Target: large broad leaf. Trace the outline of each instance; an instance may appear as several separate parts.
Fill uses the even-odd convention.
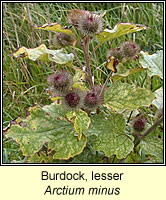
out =
[[[47,47],[43,44],[38,47],[31,49],[29,49],[25,47],[21,47],[15,51],[12,55],[17,58],[28,58],[34,61],[38,60],[38,59],[47,61],[51,61],[55,62],[59,64],[65,64],[73,60],[74,59],[74,55],[72,53],[68,54],[67,55],[64,51],[64,49],[57,50],[53,50],[47,49]]]
[[[118,82],[110,86],[110,88],[106,91],[105,96],[105,104],[109,107],[114,109],[115,110],[122,110],[129,109],[133,110],[136,109],[141,106],[146,106],[150,105],[155,97],[154,92],[153,94],[150,90],[143,88],[137,88],[133,85],[132,85],[125,83]]]
[[[139,68],[135,69],[131,69],[124,74],[117,74],[112,76],[111,78],[114,83],[117,82],[121,81],[122,79],[126,78],[131,75],[137,73],[142,72],[140,71],[144,71],[147,69],[143,68]]]
[[[90,141],[96,151],[103,151],[106,156],[109,157],[112,155],[116,155],[118,159],[121,159],[127,156],[132,150],[134,146],[133,141],[134,139],[131,135],[130,137],[124,133],[125,129],[125,119],[120,114],[112,113],[109,115],[105,115],[104,113],[100,113],[100,114],[92,116],[91,121],[92,121],[89,129],[88,130],[86,135],[93,135],[90,137]]]
[[[20,146],[22,151],[25,156],[32,156],[41,149],[44,144],[48,143],[48,150],[56,152],[53,157],[55,159],[68,159],[82,152],[86,144],[87,138],[84,136],[81,137],[80,141],[77,140],[77,137],[74,136],[75,132],[72,123],[70,123],[65,120],[60,120],[61,116],[61,106],[57,106],[55,102],[53,104],[44,107],[34,106],[29,109],[29,114],[26,119],[20,119],[12,125],[6,132],[6,136],[14,139]]]
[[[55,23],[45,24],[38,26],[34,26],[35,29],[39,29],[51,31],[64,33],[65,34],[70,36],[74,36],[74,34],[70,29],[66,28],[62,28],[61,25],[56,22]]]
[[[163,79],[163,52],[161,49],[159,52],[158,50],[155,54],[149,55],[146,53],[142,51],[139,53],[143,56],[140,57],[139,61],[143,68],[148,68],[148,74],[151,76],[156,75]]]
[[[114,38],[116,38],[120,36],[125,34],[132,33],[142,30],[148,29],[150,28],[143,25],[128,23],[119,23],[117,24],[116,24],[113,30],[105,29],[104,31],[97,35],[98,40],[101,42],[105,42]]]
[[[155,98],[152,103],[153,104],[154,104],[158,109],[162,107],[163,105],[163,88],[159,88],[159,89],[155,91],[156,100]]]
[[[140,148],[140,154],[142,150],[143,152],[144,150],[145,155],[149,155],[154,156],[159,163],[162,163],[163,161],[163,144],[162,140],[152,133],[150,134],[141,140],[139,145],[138,148]]]

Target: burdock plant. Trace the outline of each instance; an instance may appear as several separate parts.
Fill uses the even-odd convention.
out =
[[[138,72],[148,70],[139,66],[135,68],[130,63],[135,61],[133,58],[140,53],[139,45],[134,41],[126,41],[119,46],[112,46],[114,40],[122,35],[129,34],[142,30],[149,29],[147,26],[130,23],[117,23],[113,30],[103,27],[107,25],[104,20],[104,16],[106,12],[98,14],[85,10],[69,10],[67,17],[69,26],[63,27],[57,22],[32,27],[36,29],[55,31],[54,42],[56,49],[53,50],[49,49],[43,44],[33,49],[28,49],[22,46],[12,54],[17,58],[28,58],[33,60],[42,59],[56,63],[57,69],[47,77],[47,82],[53,101],[50,105],[42,106],[37,105],[28,109],[28,116],[24,119],[18,118],[12,121],[10,127],[6,129],[4,133],[6,137],[10,137],[19,143],[24,156],[27,158],[28,162],[64,162],[75,162],[80,159],[95,156],[95,162],[122,162],[133,152],[137,151],[139,156],[140,149],[135,149],[139,143],[139,148],[149,149],[149,143],[146,143],[147,146],[141,146],[141,140],[140,135],[134,137],[127,127],[131,116],[127,114],[136,110],[139,111],[141,107],[151,105],[156,95],[143,84],[134,84],[137,80],[128,82],[128,76],[133,75],[138,76]],[[102,74],[102,69],[93,62],[93,67],[102,76],[99,81],[92,70],[92,59],[98,48],[106,42],[108,43],[107,60],[105,54],[95,58],[103,57],[106,61],[100,66],[104,67],[107,74]],[[133,129],[138,132],[145,131],[145,121],[140,118],[133,122]],[[118,74],[118,67],[126,68],[123,62],[124,58],[126,59],[125,64],[129,61],[128,71],[123,74]],[[81,60],[77,50],[79,49],[83,54]],[[74,57],[77,62],[73,65]],[[158,124],[162,119],[162,115],[160,118]],[[97,41],[97,46],[93,44]],[[91,162],[89,159],[85,162]],[[152,131],[156,126],[155,124]],[[71,51],[71,53],[66,52]]]

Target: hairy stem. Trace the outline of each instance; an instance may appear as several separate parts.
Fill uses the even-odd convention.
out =
[[[101,90],[100,95],[101,97],[103,95],[108,82],[109,81],[111,76],[112,76],[113,71],[111,69],[111,71],[106,80]]]
[[[97,49],[101,46],[102,42],[100,42],[93,50],[89,58],[89,63],[91,61],[94,54]]]
[[[84,66],[81,62],[75,50],[75,48],[72,48],[69,46],[70,49],[74,55],[77,60],[79,64],[82,68],[83,70],[84,68]]]
[[[91,89],[94,87],[92,79],[91,66],[90,66],[89,51],[89,35],[87,38],[86,36],[83,40],[84,44],[83,45],[83,50],[86,64],[88,76],[88,81]]]

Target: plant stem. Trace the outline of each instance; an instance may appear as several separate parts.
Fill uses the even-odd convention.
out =
[[[131,153],[131,152],[124,158],[119,160],[118,163],[123,163],[128,157]]]
[[[107,85],[108,81],[109,81],[111,76],[112,76],[113,71],[111,69],[111,71],[106,80],[101,90],[100,95],[101,96],[102,96]]]
[[[93,50],[89,58],[89,62],[90,62],[96,50],[101,46],[102,42],[100,42]]]
[[[88,77],[88,81],[91,89],[93,89],[94,85],[93,86],[92,76],[90,63],[89,54],[89,36],[88,36],[84,38],[83,41],[84,43],[82,48],[83,48],[84,55],[87,69]]]
[[[75,48],[72,48],[69,46],[70,49],[74,55],[78,62],[82,68],[83,70],[84,66],[81,62],[75,50]]]

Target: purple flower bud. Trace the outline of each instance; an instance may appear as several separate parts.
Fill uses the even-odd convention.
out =
[[[68,16],[68,20],[70,24],[75,26],[80,32],[83,36],[87,36],[88,35],[93,36],[94,34],[98,34],[103,31],[103,21],[101,17],[101,16],[95,14],[89,11],[82,10],[76,9],[72,10],[70,10]]]
[[[92,13],[89,11],[82,10],[76,9],[72,9],[74,10],[69,10],[68,12],[68,16],[67,16],[69,24],[74,25],[72,26],[78,27],[79,22],[82,20],[82,16]]]
[[[72,79],[70,74],[64,71],[57,71],[57,72],[49,76],[47,80],[49,85],[51,86],[51,92],[55,93],[59,92],[62,93],[66,93],[66,91],[70,90],[68,89],[72,87]]]
[[[140,132],[144,130],[145,126],[145,121],[146,120],[139,118],[135,120],[133,124],[134,131],[135,130],[138,132]]]
[[[128,42],[124,42],[121,47],[122,55],[123,57],[127,59],[131,59],[135,56],[136,56],[139,51],[139,47],[136,43],[131,41],[126,41]]]
[[[90,108],[93,108],[97,106],[95,105],[97,105],[99,101],[99,97],[97,93],[93,92],[89,93],[85,96],[85,105]]]
[[[65,97],[65,101],[68,106],[73,108],[77,106],[78,105],[80,100],[80,96],[75,92],[72,92],[68,93]]]
[[[107,57],[108,59],[111,55],[112,56],[117,59],[120,60],[122,57],[122,52],[120,47],[118,47],[107,51]]]
[[[83,36],[88,35],[93,36],[91,35],[98,34],[103,31],[103,22],[102,18],[99,18],[101,17],[97,15],[92,13],[87,13],[89,14],[85,14],[79,22],[78,24],[78,28],[81,33]]]
[[[93,110],[97,108],[101,105],[103,101],[103,97],[100,96],[101,88],[100,86],[96,85],[92,91],[87,92],[87,93],[84,99],[84,107],[82,107],[86,110],[90,110],[89,111]]]

